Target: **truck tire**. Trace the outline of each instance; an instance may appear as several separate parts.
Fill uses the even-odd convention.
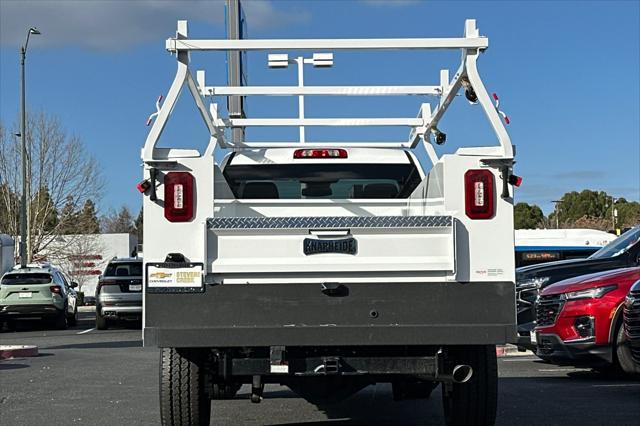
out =
[[[631,351],[628,345],[622,322],[618,327],[615,337],[613,348],[614,358],[620,368],[624,373],[631,374],[640,374],[640,367],[636,365],[632,357]]]
[[[241,383],[213,383],[212,388],[211,399],[218,400],[233,399],[241,387]]]
[[[108,322],[106,318],[100,313],[101,309],[101,308],[98,304],[96,307],[96,329],[100,330],[104,330],[108,329]]]
[[[162,348],[160,355],[160,402],[161,422],[162,426],[205,426],[210,424],[211,410],[211,399],[205,388],[205,371],[202,367],[202,361],[198,351],[172,348]]]
[[[470,380],[466,383],[443,385],[443,402],[446,425],[491,425],[495,423],[497,407],[497,360],[495,346],[491,345],[467,346],[452,347],[446,352],[452,365],[459,364],[467,364],[473,368],[473,374]]]

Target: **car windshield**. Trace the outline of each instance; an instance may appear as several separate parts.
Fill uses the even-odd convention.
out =
[[[114,276],[118,277],[121,276],[125,277],[138,276],[136,277],[142,276],[142,262],[118,262],[116,263],[110,263],[107,267],[104,274],[106,276]]]
[[[243,199],[311,199],[398,198],[407,198],[420,182],[420,177],[415,165],[411,163],[401,164],[317,164],[289,164],[231,165],[225,168],[224,174],[236,198]]]
[[[607,258],[616,256],[623,253],[638,242],[640,239],[640,226],[628,231],[618,238],[614,240],[604,247],[593,254],[588,258],[592,259]]]
[[[13,285],[36,284],[46,284],[51,283],[52,279],[51,275],[47,273],[10,273],[12,274],[7,274],[2,278],[1,285]]]

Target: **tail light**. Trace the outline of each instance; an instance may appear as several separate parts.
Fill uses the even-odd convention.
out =
[[[118,282],[114,280],[102,280],[98,282],[96,291],[99,292],[102,287],[110,285],[118,285]]]
[[[193,192],[194,182],[193,176],[187,172],[170,172],[165,176],[164,183],[164,214],[166,219],[172,222],[185,222],[190,221],[193,217],[193,208],[194,196]]]
[[[465,186],[465,211],[467,216],[472,219],[487,219],[492,218],[495,212],[494,201],[494,177],[492,171],[485,169],[479,169],[477,170],[468,170],[465,174],[464,178]]]
[[[49,287],[52,294],[62,295],[60,294],[62,294],[61,287],[60,287],[56,285],[53,285]]]
[[[347,150],[343,149],[299,149],[294,151],[294,159],[303,159],[326,158],[348,158]]]

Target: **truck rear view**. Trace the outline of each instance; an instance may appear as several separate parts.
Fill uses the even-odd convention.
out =
[[[251,384],[251,402],[261,402],[265,383],[282,383],[313,404],[323,405],[342,400],[368,385],[391,382],[395,399],[426,398],[441,383],[447,424],[492,424],[496,418],[497,376],[495,345],[515,341],[513,230],[513,149],[500,113],[492,102],[477,72],[476,59],[489,43],[468,20],[464,37],[445,39],[250,40],[189,40],[186,23],[180,20],[176,37],[167,40],[167,49],[178,57],[177,74],[143,148],[144,180],[139,186],[144,195],[144,345],[161,347],[160,399],[162,424],[209,424],[212,413],[211,400],[232,397],[242,384]],[[332,51],[361,50],[414,49],[421,53],[434,49],[459,49],[463,57],[453,79],[442,70],[437,86],[208,86],[202,70],[194,78],[189,67],[190,54],[202,51]],[[435,104],[423,103],[414,118],[304,118],[250,118],[222,115],[215,102],[206,106],[205,97],[258,96],[381,96],[390,94],[435,96]],[[454,154],[438,155],[435,148],[447,139],[437,126],[452,101],[460,93],[483,110],[499,141],[495,146],[459,148]],[[183,85],[189,91],[209,131],[209,144],[201,150],[156,147]],[[304,126],[406,126],[409,130],[406,142],[306,142]],[[225,136],[225,129],[290,126],[300,127],[300,142],[250,142]],[[268,56],[270,62],[291,63],[286,52]],[[227,153],[218,165],[213,154],[221,150]],[[329,55],[322,54],[316,60],[327,63]]]

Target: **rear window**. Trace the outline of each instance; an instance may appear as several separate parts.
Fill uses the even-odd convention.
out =
[[[22,273],[20,274],[7,274],[2,278],[1,285],[37,284],[46,284],[51,283],[52,279],[51,275],[47,273]]]
[[[420,182],[420,176],[414,164],[310,164],[230,165],[225,168],[224,175],[237,199],[341,199],[374,198],[392,199],[397,198],[407,198]]]
[[[142,276],[142,262],[132,262],[128,263],[124,262],[118,263],[110,263],[107,267],[104,274],[106,276],[122,276],[126,277],[135,276]]]

